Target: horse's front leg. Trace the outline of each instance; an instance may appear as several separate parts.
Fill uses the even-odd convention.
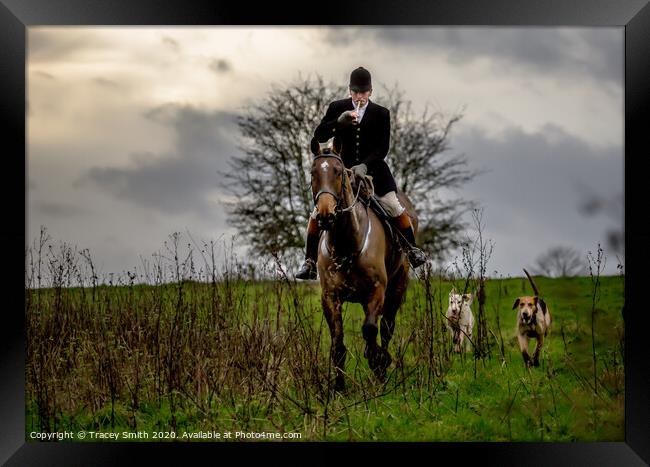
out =
[[[367,303],[364,307],[365,315],[364,323],[362,326],[362,333],[366,343],[364,355],[367,359],[370,367],[379,379],[383,380],[385,376],[385,368],[383,364],[383,353],[381,348],[377,345],[378,323],[378,319],[382,312],[385,294],[385,288],[379,285],[371,294]]]
[[[408,274],[406,270],[402,268],[402,273],[395,276],[388,284],[382,309],[382,315],[380,328],[381,342],[381,354],[382,352],[381,364],[384,374],[390,365],[392,361],[388,348],[394,332],[396,315],[404,299],[408,282]]]
[[[322,299],[322,305],[325,317],[329,327],[331,336],[331,347],[330,356],[334,364],[336,376],[335,381],[335,390],[341,392],[345,391],[344,370],[347,350],[343,342],[342,304],[340,300],[331,296],[331,294],[323,292]]]

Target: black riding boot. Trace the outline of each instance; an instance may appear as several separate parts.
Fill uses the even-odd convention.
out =
[[[308,227],[308,233],[306,243],[306,251],[305,260],[301,268],[295,276],[297,279],[308,280],[313,280],[317,278],[317,269],[316,267],[317,251],[319,239],[319,232],[317,228],[316,221],[310,218],[310,223]]]
[[[415,237],[414,232],[407,213],[403,212],[396,220],[400,231],[409,243],[405,246],[407,251],[406,252],[410,263],[413,268],[417,268],[426,262],[427,260],[426,254],[416,246]]]

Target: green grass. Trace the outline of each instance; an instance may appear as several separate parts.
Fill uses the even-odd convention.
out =
[[[26,439],[31,431],[174,431],[179,439],[184,431],[300,432],[304,441],[620,441],[624,440],[623,305],[623,277],[602,277],[594,317],[598,383],[594,384],[591,326],[593,286],[589,277],[555,279],[535,278],[553,316],[552,332],[545,344],[540,368],[525,369],[516,341],[514,298],[531,293],[527,278],[489,280],[486,285],[486,311],[490,337],[490,354],[484,357],[450,354],[445,343],[443,315],[451,282],[432,280],[432,308],[427,310],[424,284],[414,279],[398,315],[390,350],[394,360],[385,384],[376,381],[363,357],[364,343],[361,334],[363,312],[359,304],[344,305],[345,343],[349,351],[346,367],[348,390],[344,395],[329,392],[329,332],[320,308],[320,290],[317,284],[235,281],[213,285],[192,282],[154,286],[105,286],[92,288],[30,290],[26,307],[28,333]],[[426,348],[436,342],[432,355]]]

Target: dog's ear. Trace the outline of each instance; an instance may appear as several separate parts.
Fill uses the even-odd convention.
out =
[[[521,299],[517,298],[514,303],[514,304],[512,308],[513,310],[517,308],[519,306],[520,300]]]
[[[536,307],[538,306],[539,298],[536,294],[533,298],[534,299],[534,303]]]
[[[546,314],[547,310],[547,306],[543,299],[540,298],[538,301],[538,305],[541,309],[543,314]]]
[[[463,296],[463,298],[468,305],[472,303],[474,297],[472,293],[468,293]]]

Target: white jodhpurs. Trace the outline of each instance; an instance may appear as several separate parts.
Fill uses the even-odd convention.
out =
[[[406,209],[400,203],[395,191],[391,191],[380,197],[377,197],[377,199],[381,205],[391,217],[397,217],[401,215]]]

